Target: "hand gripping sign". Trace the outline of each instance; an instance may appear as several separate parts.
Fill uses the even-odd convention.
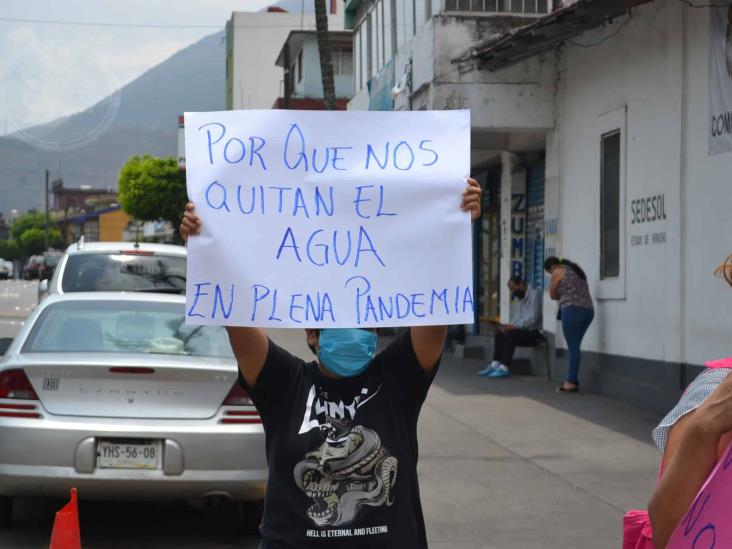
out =
[[[718,462],[689,509],[673,533],[666,549],[707,549],[732,547],[732,444],[730,444],[724,454],[724,458]]]
[[[273,110],[265,111],[233,111],[184,114],[188,193],[202,222],[202,234],[189,240],[187,287],[187,319],[188,323],[272,327],[370,327],[472,323],[474,308],[470,215],[460,210],[461,195],[470,169],[470,111],[402,112],[331,112]]]

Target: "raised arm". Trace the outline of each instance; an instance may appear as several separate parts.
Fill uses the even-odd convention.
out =
[[[554,300],[559,300],[558,288],[559,284],[564,277],[566,273],[564,268],[555,268],[551,275],[550,286],[549,290],[550,298]]]
[[[412,345],[420,365],[425,372],[431,373],[436,366],[444,348],[448,326],[419,326],[411,328],[411,335]],[[476,221],[481,216],[481,196],[482,190],[479,184],[475,179],[469,178],[467,186],[462,195],[461,209],[465,212],[470,212],[472,221]]]
[[[684,516],[704,482],[713,469],[717,461],[732,437],[732,375],[730,375],[700,407],[684,416],[671,428],[663,460],[661,478],[653,494],[649,504],[649,513],[653,529],[655,547],[659,549],[664,548],[676,527]]]
[[[259,328],[245,327],[227,327],[227,331],[234,354],[243,377],[249,387],[254,387],[265,363],[269,349],[269,341],[265,331]],[[201,226],[201,220],[195,213],[194,204],[188,202],[180,227],[180,235],[185,243],[189,237],[194,237],[199,234]]]

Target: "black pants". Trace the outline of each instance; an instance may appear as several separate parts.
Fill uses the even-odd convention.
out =
[[[494,347],[494,360],[498,361],[506,366],[510,367],[516,347],[531,347],[536,346],[540,334],[538,330],[513,329],[514,330],[498,331],[495,336]]]
[[[459,344],[464,345],[466,340],[466,330],[465,325],[459,325],[449,326],[446,339],[446,345],[451,348],[455,343]]]

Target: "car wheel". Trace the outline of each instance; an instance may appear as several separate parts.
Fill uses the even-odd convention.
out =
[[[244,532],[248,534],[258,534],[264,508],[263,501],[253,501],[249,502],[244,502],[240,504],[241,512],[241,527]]]
[[[6,527],[10,526],[12,522],[13,508],[13,498],[4,496],[0,496],[0,527]]]

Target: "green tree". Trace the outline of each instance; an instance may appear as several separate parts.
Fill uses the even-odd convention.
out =
[[[17,244],[15,240],[0,240],[0,258],[10,261],[12,261],[20,258],[20,252]]]
[[[136,156],[131,157],[119,172],[118,184],[119,200],[124,210],[136,219],[146,221],[167,220],[177,227],[187,200],[185,173],[179,170],[176,159],[172,157],[159,158],[146,155],[142,157]]]
[[[18,246],[21,253],[25,256],[40,254],[45,250],[45,230],[41,228],[33,227],[22,233],[18,241]],[[51,229],[49,233],[49,246],[58,248],[62,246],[62,239],[59,229]]]
[[[44,229],[45,227],[45,215],[40,212],[28,212],[20,216],[13,222],[10,230],[12,239],[16,240],[18,243],[22,234],[28,230],[33,228]]]

